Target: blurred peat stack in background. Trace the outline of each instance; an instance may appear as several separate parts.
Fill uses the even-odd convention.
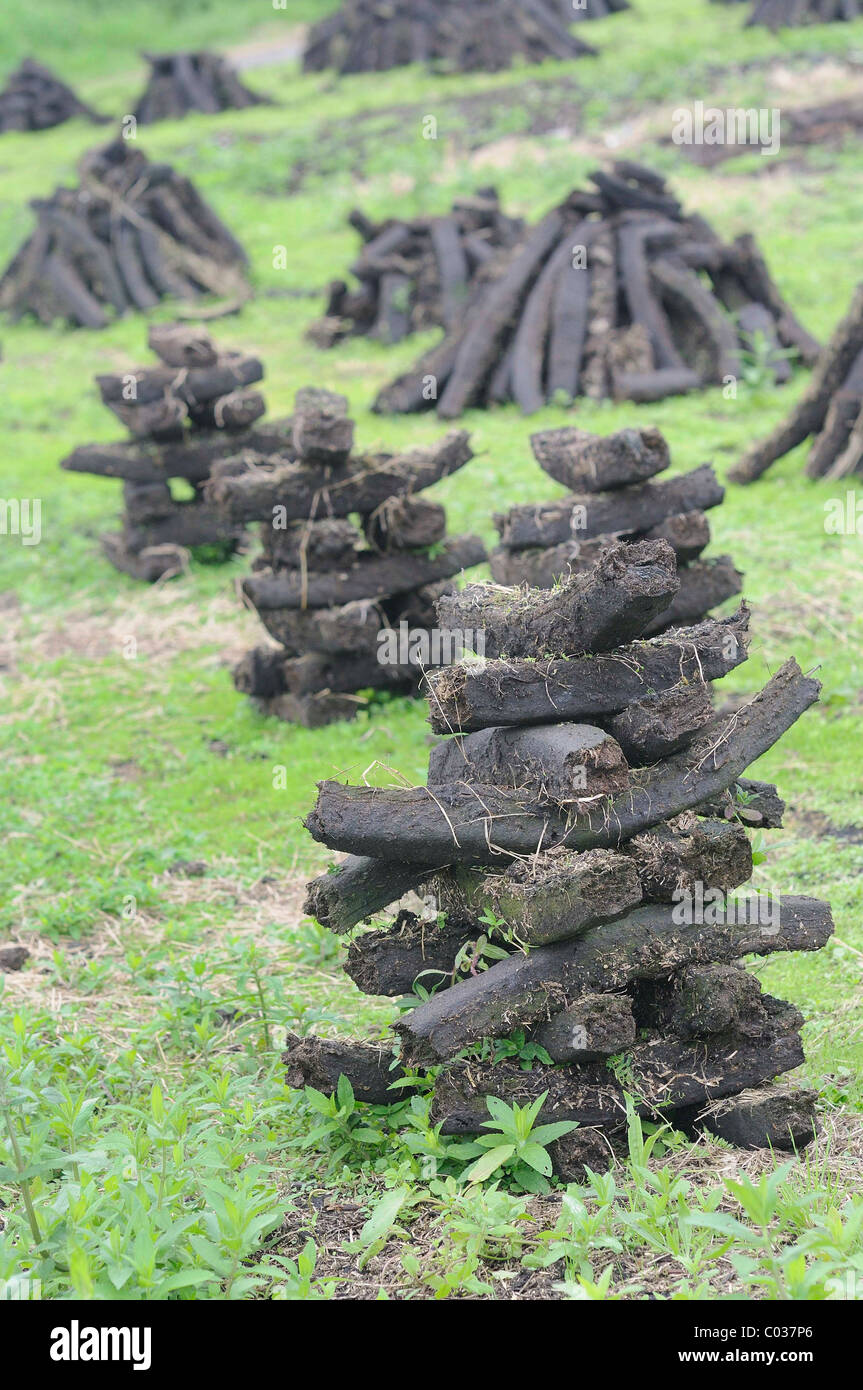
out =
[[[434,604],[453,576],[486,560],[485,545],[475,536],[447,537],[444,508],[417,495],[473,458],[467,433],[455,430],[436,444],[399,453],[354,454],[354,429],[344,397],[308,387],[297,394],[292,429],[292,455],[283,459],[257,458],[252,451],[216,467],[207,493],[221,509],[226,526],[259,521],[263,552],[242,587],[247,601],[257,612],[273,644],[251,650],[233,673],[237,688],[252,697],[263,712],[310,728],[353,717],[368,701],[361,692],[374,689],[400,693],[415,692],[434,650],[429,631],[436,626]]]
[[[350,336],[368,336],[390,345],[410,335],[436,326],[450,330],[461,322],[469,301],[470,286],[480,271],[501,250],[512,246],[523,232],[523,222],[503,214],[495,188],[483,188],[470,197],[456,199],[448,215],[372,221],[357,209],[348,219],[365,243],[350,270],[358,282],[356,289],[341,278],[330,283],[324,316],[309,327],[308,338],[325,349]]]
[[[558,0],[347,0],[343,7],[310,28],[303,60],[305,71],[320,71],[332,68],[343,75],[386,70],[414,63],[425,63],[450,72],[498,71],[508,68],[517,58],[531,65],[549,59],[565,60],[591,55],[597,51],[573,35],[559,17]]]
[[[31,201],[38,225],[0,276],[0,308],[17,320],[30,314],[46,325],[58,321],[97,330],[127,312],[152,310],[164,297],[192,302],[209,293],[227,297],[231,305],[239,306],[251,293],[245,274],[248,259],[240,244],[188,180],[166,164],[152,163],[133,143],[120,138],[85,155],[79,165],[80,182],[76,188],[59,188],[48,198]]]
[[[248,89],[229,62],[219,55],[205,51],[185,53],[144,54],[151,70],[147,85],[134,110],[135,119],[142,124],[181,118],[192,112],[212,114],[233,109],[239,110],[262,104],[273,104],[269,98]]]
[[[742,377],[744,352],[758,348],[777,383],[790,378],[789,351],[812,366],[819,346],[796,318],[779,291],[753,237],[747,233],[726,244],[700,215],[687,215],[660,175],[632,161],[617,161],[611,173],[593,172],[593,190],[577,190],[524,235],[515,247],[491,260],[473,284],[463,321],[407,371],[380,392],[372,408],[381,413],[403,413],[435,407],[442,418],[457,418],[467,409],[514,401],[528,415],[548,404],[569,402],[581,395],[647,403]]]
[[[111,121],[109,117],[100,114],[79,99],[72,90],[49,69],[31,59],[25,59],[9,77],[0,94],[0,133],[39,131],[55,127],[79,116],[98,125]]]

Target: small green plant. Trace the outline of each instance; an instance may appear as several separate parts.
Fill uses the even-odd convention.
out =
[[[490,908],[486,907],[478,920],[491,929],[499,931],[504,935],[507,928],[507,924],[505,919],[497,914]]]
[[[536,1247],[522,1261],[527,1268],[546,1268],[564,1260],[567,1281],[574,1282],[581,1278],[594,1279],[593,1257],[598,1252],[620,1255],[624,1249],[621,1239],[613,1233],[613,1204],[606,1202],[594,1203],[589,1207],[574,1190],[568,1190],[562,1200],[560,1216],[552,1229],[538,1231],[536,1238]]]
[[[562,1121],[537,1126],[536,1121],[548,1095],[547,1090],[532,1103],[522,1107],[515,1103],[511,1106],[499,1098],[490,1096],[485,1099],[491,1118],[482,1125],[493,1132],[475,1140],[473,1146],[480,1155],[463,1176],[470,1183],[483,1182],[499,1171],[522,1189],[533,1192],[547,1192],[549,1188],[548,1178],[552,1175],[552,1162],[547,1150],[548,1145],[577,1127],[576,1122]]]
[[[497,1182],[481,1187],[464,1188],[453,1179],[431,1185],[431,1190],[440,1203],[441,1213],[438,1222],[445,1246],[465,1257],[497,1262],[520,1257],[527,1237],[525,1227],[531,1220],[524,1196],[506,1192]]]
[[[553,1065],[552,1059],[546,1050],[541,1045],[528,1040],[524,1029],[517,1029],[507,1038],[484,1039],[472,1048],[464,1051],[460,1056],[490,1063],[494,1066],[506,1061],[517,1061],[523,1071],[531,1071],[536,1064]]]
[[[741,352],[741,360],[743,368],[743,378],[747,385],[754,390],[775,385],[774,368],[778,362],[795,358],[799,355],[796,349],[780,349],[760,330],[742,334],[745,345]]]
[[[465,943],[457,954],[453,967],[452,982],[455,983],[459,976],[474,975],[488,969],[489,965],[508,957],[509,952],[491,942],[485,934],[473,941]]]
[[[370,1259],[380,1251],[394,1230],[400,1213],[405,1204],[419,1199],[411,1196],[408,1188],[403,1186],[387,1192],[375,1206],[361,1230],[358,1238],[349,1248],[353,1250],[359,1247],[360,1252],[357,1262],[359,1269],[363,1269]]]
[[[413,1251],[406,1251],[402,1257],[403,1268],[416,1282],[430,1289],[433,1293],[435,1300],[443,1300],[457,1294],[485,1297],[493,1295],[494,1289],[492,1285],[478,1277],[480,1262],[476,1256],[467,1256],[460,1260],[445,1260],[430,1268],[427,1258],[420,1259]]]
[[[527,1040],[524,1029],[514,1030],[510,1038],[493,1039],[491,1060],[493,1066],[507,1060],[517,1060],[522,1070],[531,1071],[535,1063],[552,1066],[552,1059],[546,1049],[539,1044]]]
[[[837,1295],[834,1290],[844,1282],[854,1289],[857,1275],[863,1276],[863,1202],[849,1202],[841,1214],[830,1208],[826,1220],[813,1220],[809,1213],[816,1194],[796,1191],[789,1183],[797,1165],[789,1161],[771,1172],[762,1174],[757,1183],[744,1174],[739,1180],[725,1179],[725,1190],[739,1205],[743,1219],[725,1210],[694,1214],[689,1219],[693,1226],[706,1228],[723,1238],[718,1254],[727,1254],[739,1278],[749,1287],[763,1289],[770,1298],[784,1300],[818,1300]],[[808,1227],[798,1242],[788,1241],[786,1231]]]
[[[609,1057],[606,1062],[608,1068],[625,1091],[631,1092],[636,1089],[632,1067],[632,1058],[630,1053],[620,1053]]]
[[[22,1152],[13,1111],[13,1099],[12,1088],[7,1082],[4,1074],[0,1071],[0,1107],[9,1148],[10,1161],[4,1163],[2,1149],[0,1149],[0,1182],[9,1182],[18,1189],[25,1210],[34,1252],[42,1245],[42,1236],[33,1202],[30,1179],[35,1175],[33,1167],[25,1162]]]
[[[310,1237],[295,1261],[280,1255],[271,1255],[268,1268],[274,1272],[274,1282],[269,1294],[275,1301],[312,1301],[333,1298],[337,1284],[334,1279],[318,1279],[314,1278],[318,1259],[318,1251],[314,1241]]]
[[[375,1149],[386,1141],[386,1131],[374,1124],[372,1107],[358,1110],[352,1086],[343,1074],[338,1081],[336,1092],[328,1096],[310,1086],[305,1086],[303,1094],[311,1106],[323,1119],[323,1123],[315,1127],[302,1142],[304,1148],[320,1148],[326,1140],[326,1146],[330,1151],[330,1167],[334,1168],[356,1154],[358,1148]]]
[[[474,1155],[474,1145],[470,1142],[441,1136],[442,1125],[433,1126],[431,1122],[432,1095],[413,1095],[404,1111],[402,1127],[398,1134],[398,1142],[411,1156],[416,1174],[426,1180],[448,1174],[452,1175],[461,1170],[464,1159]]]
[[[760,832],[752,837],[751,842],[752,860],[753,866],[757,866],[767,861],[768,857],[768,852],[765,839],[764,834]]]

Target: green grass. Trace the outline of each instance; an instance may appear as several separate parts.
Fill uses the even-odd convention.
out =
[[[319,778],[360,775],[375,763],[421,782],[427,758],[425,708],[405,700],[379,703],[353,723],[311,733],[262,719],[231,687],[229,661],[258,635],[234,594],[248,561],[204,568],[162,589],[143,589],[109,569],[96,543],[120,507],[116,483],[59,472],[58,460],[78,443],[118,437],[91,384],[94,373],[146,360],[146,321],[133,317],[97,334],[3,325],[0,382],[5,443],[0,494],[42,498],[43,542],[30,548],[0,537],[0,670],[4,755],[0,769],[0,932],[30,945],[34,962],[20,975],[0,977],[1,1099],[29,1168],[37,1244],[7,1146],[0,1178],[7,1223],[0,1245],[0,1279],[35,1273],[48,1297],[321,1296],[339,1282],[338,1244],[359,1228],[319,1231],[317,1273],[257,1260],[261,1244],[295,1258],[305,1242],[310,1191],[372,1209],[386,1189],[404,1194],[353,1249],[351,1289],[411,1297],[505,1290],[488,1270],[532,1270],[527,1296],[546,1297],[555,1279],[584,1296],[638,1297],[657,1248],[673,1262],[654,1293],[702,1299],[763,1277],[766,1297],[810,1296],[861,1255],[852,1235],[829,1235],[830,1215],[859,1184],[861,1085],[860,975],[863,844],[830,828],[863,827],[859,762],[863,699],[860,538],[827,536],[822,511],[837,487],[803,480],[801,450],[713,513],[714,553],[730,552],[745,572],[756,637],[752,659],[724,683],[730,692],[755,690],[788,654],[820,673],[825,697],[757,768],[778,782],[792,809],[787,829],[770,835],[757,882],[832,900],[838,940],[815,957],[778,958],[763,968],[764,983],[805,1010],[808,1060],[801,1079],[821,1089],[830,1143],[784,1178],[769,1221],[776,1248],[754,1250],[752,1269],[731,1269],[720,1231],[693,1224],[689,1252],[674,1247],[683,1204],[698,1218],[717,1204],[757,1228],[757,1198],[721,1190],[719,1167],[757,1175],[774,1161],[676,1141],[576,1199],[588,1213],[571,1221],[549,1197],[530,1225],[518,1217],[523,1195],[490,1190],[468,1197],[453,1181],[466,1164],[435,1148],[424,1107],[361,1120],[347,1102],[312,1152],[302,1147],[319,1118],[279,1075],[278,1048],[285,1028],[346,1032],[382,1027],[392,1008],[359,996],[339,972],[341,947],[301,917],[299,883],[329,860],[301,828]],[[191,175],[249,249],[257,298],[214,330],[221,342],[262,355],[271,413],[287,412],[297,386],[323,383],[349,395],[362,445],[428,442],[442,431],[433,418],[384,420],[368,412],[375,390],[418,354],[416,339],[393,350],[355,341],[323,355],[302,337],[323,287],[356,253],[345,215],[357,202],[375,214],[445,208],[453,195],[494,178],[506,206],[534,219],[594,168],[609,128],[672,177],[681,199],[729,236],[754,228],[781,286],[812,331],[827,336],[863,275],[861,150],[785,152],[774,165],[750,156],[706,174],[661,140],[679,103],[774,104],[818,87],[817,57],[863,54],[863,23],[778,34],[747,30],[725,7],[679,0],[642,0],[633,13],[590,27],[600,58],[467,80],[407,71],[337,82],[286,66],[255,69],[247,79],[282,105],[156,126],[141,133],[142,148]],[[247,42],[333,8],[310,2],[267,17],[253,32],[244,8],[221,3],[74,7],[41,1],[24,15],[0,20],[6,67],[30,52],[59,67],[100,110],[123,115],[144,77],[137,55],[156,31],[163,47]],[[749,441],[780,420],[806,381],[800,372],[788,389],[713,390],[645,410],[580,402],[576,415],[549,408],[541,421],[604,431],[648,419],[667,433],[678,470],[712,459],[722,475]],[[494,537],[491,512],[556,491],[532,461],[527,441],[535,425],[510,408],[466,417],[478,458],[434,492],[447,505],[451,528]],[[27,200],[73,178],[76,160],[100,135],[78,121],[48,133],[0,139],[0,262],[7,260],[32,225]],[[565,79],[576,84],[563,133],[524,135],[538,104]],[[661,1215],[657,1184],[679,1180],[674,1222]],[[497,91],[501,100],[469,120],[459,99]],[[178,861],[203,861],[203,878],[167,872]],[[437,115],[440,139],[421,139],[421,115]],[[470,153],[477,143],[498,150],[491,169]],[[287,271],[273,269],[273,247],[288,247]],[[800,1245],[812,1282],[795,1283]],[[278,766],[287,768],[287,790],[273,789]]]
[[[335,0],[291,0],[280,10],[268,1],[252,10],[231,0],[127,0],[118,7],[99,0],[80,0],[72,7],[63,0],[43,0],[0,19],[4,75],[26,57],[34,57],[48,65],[59,65],[63,72],[77,79],[90,79],[95,88],[109,72],[128,74],[144,51],[157,52],[243,43],[253,36],[279,39],[287,30],[318,18],[337,7]]]

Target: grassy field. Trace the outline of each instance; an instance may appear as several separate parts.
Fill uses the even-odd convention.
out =
[[[792,1164],[666,1133],[646,1140],[634,1122],[628,1160],[588,1187],[530,1197],[511,1183],[465,1188],[463,1154],[430,1131],[425,1099],[369,1115],[287,1089],[278,1060],[286,1030],[374,1034],[395,1010],[359,995],[340,972],[342,946],[301,914],[302,883],[329,861],[301,828],[318,780],[334,775],[425,778],[425,706],[400,699],[374,705],[354,723],[311,733],[263,719],[232,688],[229,666],[260,632],[235,595],[248,556],[147,589],[113,572],[96,543],[119,511],[118,484],[59,472],[58,461],[76,444],[119,436],[92,385],[93,374],[147,360],[145,319],[133,316],[100,333],[1,325],[0,396],[5,443],[0,496],[42,499],[42,543],[0,536],[0,830],[0,940],[26,944],[32,957],[24,971],[0,976],[0,1280],[40,1279],[43,1298],[237,1298],[824,1298],[845,1275],[863,1272],[863,1081],[863,868],[861,536],[826,535],[823,510],[838,486],[806,482],[800,450],[712,514],[714,550],[736,558],[755,617],[752,659],[724,682],[730,694],[755,690],[787,655],[818,671],[824,698],[757,767],[790,802],[785,830],[768,837],[757,883],[830,899],[838,930],[826,951],[759,966],[764,985],[804,1010],[808,1060],[799,1081],[821,1091],[822,1141]],[[327,281],[350,264],[356,245],[345,216],[356,203],[375,215],[445,209],[454,194],[494,180],[508,209],[535,220],[614,150],[647,160],[669,176],[687,209],[702,211],[725,236],[755,230],[781,287],[812,331],[827,336],[863,275],[861,145],[741,158],[706,173],[667,142],[673,109],[687,103],[784,106],[863,91],[863,22],[782,33],[743,30],[738,9],[695,0],[637,0],[634,12],[590,26],[600,58],[464,79],[410,70],[337,82],[282,62],[246,74],[279,105],[155,126],[141,134],[143,150],[190,175],[249,250],[257,295],[241,314],[215,324],[218,341],[262,356],[271,413],[286,413],[298,386],[324,384],[349,396],[361,445],[427,442],[442,431],[434,418],[382,420],[367,409],[376,389],[416,357],[422,339],[390,349],[357,340],[322,354],[303,337]],[[99,110],[124,115],[143,82],[142,47],[273,44],[334,5],[301,0],[253,19],[247,6],[143,0],[107,7],[39,0],[25,14],[0,18],[1,79],[28,52],[58,67]],[[665,430],[679,471],[711,459],[722,475],[749,442],[780,420],[806,383],[802,370],[785,389],[745,381],[733,401],[716,389],[647,409],[578,402],[577,423],[600,432],[647,421]],[[433,491],[448,508],[451,528],[493,537],[492,511],[554,493],[527,447],[535,423],[510,408],[468,415],[477,460]],[[73,179],[76,161],[100,136],[77,121],[47,133],[0,139],[0,265],[32,226],[27,201]],[[439,139],[421,138],[426,114],[438,117]],[[276,247],[287,247],[287,270],[273,269]],[[544,427],[574,418],[549,408]]]

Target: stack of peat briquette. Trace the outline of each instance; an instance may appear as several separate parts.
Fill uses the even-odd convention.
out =
[[[343,75],[388,70],[413,63],[430,63],[453,72],[497,71],[509,68],[516,59],[531,63],[592,55],[597,51],[573,35],[558,16],[556,0],[452,0],[346,0],[342,7],[310,28],[303,60],[305,71],[321,71],[331,67]]]
[[[783,27],[796,27],[808,24],[821,24],[831,22],[850,22],[860,17],[863,11],[859,0],[753,0],[751,11],[746,22],[747,26],[764,26],[776,32]]]
[[[84,103],[49,69],[31,59],[25,59],[8,78],[0,94],[0,134],[13,131],[22,132],[37,131],[55,127],[73,118],[80,117],[97,124],[105,124],[110,118],[100,114]]]
[[[767,437],[751,445],[739,463],[728,474],[733,481],[746,484],[756,481],[779,459],[812,437],[812,444],[805,470],[810,478],[839,479],[863,472],[863,287],[862,283],[857,289],[848,312],[823,350],[806,390],[787,418]]]
[[[476,536],[447,537],[444,507],[416,495],[472,459],[468,433],[453,431],[435,445],[412,449],[402,454],[353,454],[354,428],[344,396],[308,387],[298,392],[292,421],[292,461],[256,459],[253,452],[216,468],[208,490],[228,525],[259,521],[263,553],[242,585],[246,599],[256,611],[274,644],[250,650],[234,671],[236,688],[253,697],[261,711],[310,728],[350,718],[367,703],[361,692],[372,688],[407,693],[417,688],[433,645],[424,640],[435,626],[434,604],[452,576],[487,559],[484,545]]]
[[[240,304],[250,293],[244,272],[248,260],[241,246],[190,182],[167,164],[151,163],[131,141],[120,138],[85,155],[79,164],[80,184],[74,189],[58,188],[50,198],[31,201],[38,226],[0,276],[0,308],[17,320],[30,313],[47,325],[61,319],[71,325],[99,329],[128,311],[153,309],[163,297],[191,301],[206,293],[218,293]]]
[[[751,234],[726,244],[700,215],[687,215],[661,175],[631,160],[622,160],[589,175],[594,189],[577,189],[476,276],[463,319],[407,371],[381,390],[372,408],[381,413],[403,413],[435,408],[442,418],[457,418],[469,407],[484,408],[513,401],[528,415],[548,403],[569,402],[581,395],[647,403],[713,385],[741,380],[744,351],[763,340],[772,377],[778,384],[790,378],[789,351],[812,366],[820,348],[785,302]]]
[[[591,569],[546,592],[471,585],[439,603],[441,627],[484,629],[487,661],[453,665],[430,675],[430,722],[443,739],[431,752],[427,786],[408,789],[323,782],[306,826],[315,839],[350,856],[310,886],[305,908],[323,925],[344,934],[412,890],[432,895],[421,915],[404,908],[392,924],[353,934],[345,971],[364,992],[380,996],[408,996],[416,982],[431,994],[394,1024],[395,1037],[370,1043],[290,1038],[287,1058],[289,1083],[332,1091],[343,1072],[360,1100],[382,1104],[405,1096],[388,1088],[407,1069],[437,1068],[432,1119],[448,1135],[481,1132],[490,1096],[521,1104],[544,1097],[542,1119],[576,1121],[580,1127],[554,1145],[555,1170],[569,1180],[608,1161],[609,1144],[625,1125],[626,1095],[643,1116],[662,1117],[687,1130],[699,1123],[736,1143],[803,1146],[813,1135],[813,1093],[770,1084],[803,1062],[798,1009],[768,995],[740,962],[746,955],[822,948],[833,932],[829,905],[808,897],[733,895],[752,875],[753,857],[745,826],[779,827],[784,807],[774,787],[742,777],[815,700],[821,688],[790,659],[756,696],[727,715],[713,713],[709,686],[748,657],[748,610],[646,640],[639,635],[673,600],[677,583],[674,553],[664,540],[609,546]],[[535,1042],[546,1054],[525,1071],[517,1060],[494,1060],[497,1038]],[[488,960],[487,943],[506,952]]]
[[[249,387],[263,378],[264,369],[257,357],[219,350],[207,334],[187,324],[156,324],[149,329],[148,343],[159,359],[159,365],[96,377],[102,401],[130,431],[130,442],[84,445],[62,460],[63,469],[123,479],[123,532],[102,536],[103,549],[113,565],[137,579],[150,582],[182,571],[190,549],[211,545],[227,557],[242,537],[243,526],[225,520],[203,494],[214,462],[250,449],[258,456],[276,451],[281,454],[289,445],[289,422],[255,425],[266,410],[262,395]],[[179,499],[171,492],[170,479],[185,480],[192,496]]]
[[[271,103],[270,99],[247,88],[231,65],[220,55],[204,51],[144,55],[151,68],[148,83],[133,113],[138,123],[149,124],[168,119],[182,118],[191,112],[216,113],[231,109],[245,109],[252,106]]]
[[[350,271],[359,283],[355,289],[342,279],[331,281],[324,316],[309,327],[308,337],[319,346],[326,349],[349,336],[369,336],[391,345],[412,334],[433,327],[454,328],[467,308],[469,288],[480,270],[502,249],[513,245],[524,230],[522,221],[504,215],[495,188],[482,188],[472,196],[456,199],[449,214],[375,223],[356,209],[348,219],[365,243]]]
[[[518,505],[494,519],[502,541],[490,556],[493,579],[500,584],[550,588],[563,578],[588,571],[608,544],[620,539],[628,542],[665,539],[677,557],[679,586],[667,609],[653,617],[642,635],[652,636],[669,627],[694,623],[741,590],[741,575],[728,555],[704,560],[701,555],[711,539],[706,511],[723,501],[724,491],[711,466],[706,464],[686,474],[653,481],[670,466],[670,450],[658,428],[628,428],[606,437],[570,427],[533,434],[530,446],[544,471],[571,490],[566,497],[548,503]]]

